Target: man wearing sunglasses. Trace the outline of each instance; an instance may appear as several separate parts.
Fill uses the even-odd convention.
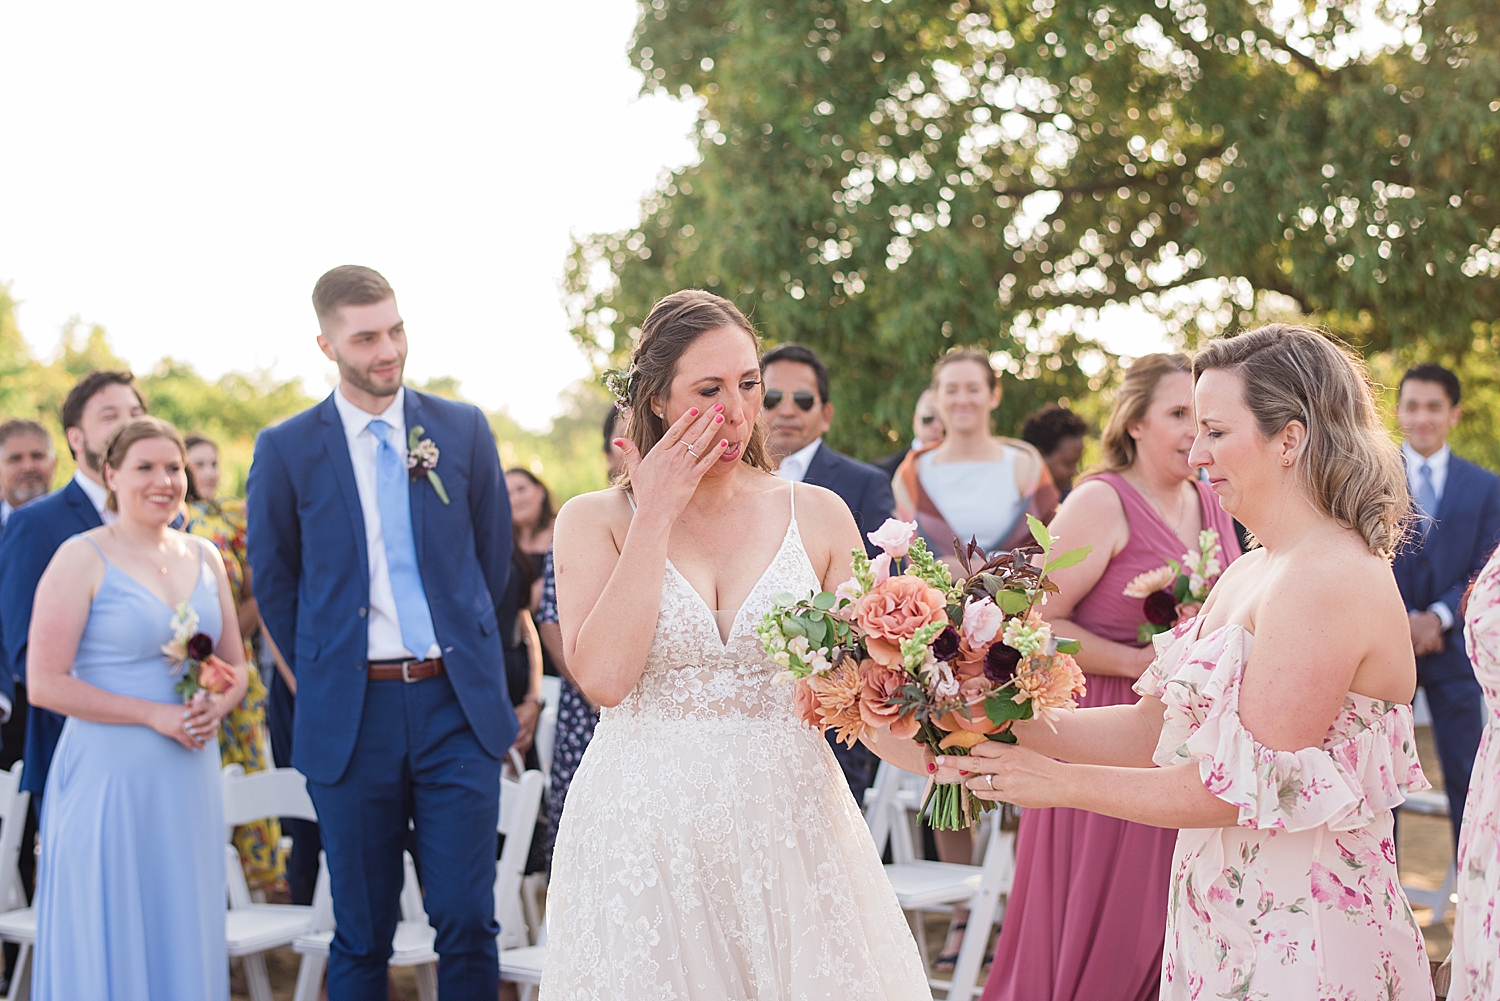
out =
[[[777,475],[785,479],[824,487],[837,494],[851,511],[872,559],[880,550],[868,542],[868,534],[894,515],[895,506],[890,477],[879,469],[836,452],[821,441],[831,424],[835,409],[829,399],[829,376],[823,361],[809,346],[788,342],[765,353],[760,360],[765,392],[763,414],[769,428],[768,449],[779,461]],[[859,742],[849,749],[834,741],[830,730],[829,739],[857,803],[862,803],[865,791],[873,781],[879,759]]]

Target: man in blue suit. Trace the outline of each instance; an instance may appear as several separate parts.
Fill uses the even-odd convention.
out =
[[[508,498],[492,433],[478,408],[403,388],[406,333],[390,285],[373,269],[343,265],[322,276],[312,293],[322,351],[338,365],[340,384],[325,401],[259,434],[248,481],[248,552],[261,614],[297,683],[292,764],[307,776],[331,876],[336,927],[326,975],[329,1001],[384,998],[403,875],[402,852],[412,831],[429,918],[435,927],[441,998],[495,998],[499,976],[493,892],[500,765],[518,730],[506,684],[496,605],[505,593],[512,542]]]
[[[1460,613],[1463,596],[1500,539],[1500,477],[1451,454],[1447,437],[1460,418],[1460,384],[1455,374],[1437,365],[1423,364],[1408,370],[1402,378],[1397,413],[1406,442],[1402,446],[1417,523],[1393,566],[1407,608],[1420,685],[1425,691],[1433,720],[1432,729],[1449,801],[1452,836],[1457,843],[1470,777],[1485,722],[1483,695],[1466,652]]]
[[[74,535],[113,521],[114,515],[106,510],[102,466],[103,449],[110,433],[119,425],[147,411],[128,371],[93,371],[80,380],[65,398],[60,419],[78,469],[65,487],[12,512],[0,537],[0,621],[7,674],[25,683],[26,653],[34,593],[43,572],[61,543]],[[44,791],[47,774],[65,717],[31,705],[28,710],[22,788],[32,793],[35,801]]]
[[[868,553],[872,558],[880,552],[867,537],[893,515],[895,506],[890,477],[877,468],[834,451],[821,440],[833,420],[834,406],[829,400],[829,374],[824,362],[809,346],[787,342],[765,353],[760,360],[765,391],[764,412],[771,429],[767,441],[769,451],[779,459],[777,475],[787,480],[810,483],[833,491],[847,504],[859,528]],[[831,730],[827,735],[857,803],[863,804],[864,793],[874,781],[879,759],[860,742],[849,748],[835,741]]]

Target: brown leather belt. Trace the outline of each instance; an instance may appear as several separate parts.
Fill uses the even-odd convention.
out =
[[[373,681],[396,680],[410,683],[423,680],[443,674],[445,669],[442,658],[435,659],[380,662],[368,662],[368,679]]]

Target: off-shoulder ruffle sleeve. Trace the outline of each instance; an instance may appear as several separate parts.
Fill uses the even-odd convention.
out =
[[[1238,710],[1240,684],[1251,637],[1243,628],[1231,625],[1186,646],[1175,660],[1169,656],[1158,657],[1159,696],[1166,705],[1162,733],[1154,760],[1161,765],[1197,763],[1204,786],[1210,793],[1239,809],[1237,825],[1253,829],[1305,830],[1324,825],[1337,832],[1367,826],[1382,812],[1402,803],[1405,791],[1430,788],[1418,763],[1410,706],[1377,701],[1350,693],[1334,731],[1321,747],[1279,752],[1259,743],[1242,724]]]

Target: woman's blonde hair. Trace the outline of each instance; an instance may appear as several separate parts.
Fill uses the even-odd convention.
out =
[[[936,391],[943,368],[956,362],[973,362],[985,370],[988,388],[993,391],[998,386],[998,377],[989,353],[977,347],[965,346],[956,346],[948,349],[934,364],[929,389]]]
[[[651,399],[667,400],[681,355],[704,333],[726,327],[738,327],[749,337],[758,358],[760,351],[759,338],[748,320],[730,301],[702,290],[681,290],[658,300],[642,324],[628,372],[615,384],[626,419],[625,437],[633,443],[643,458],[664,435],[667,425],[650,407]],[[766,452],[766,428],[757,418],[740,460],[769,473],[773,468]],[[628,469],[616,479],[621,486],[629,487]]]
[[[180,432],[170,423],[157,417],[139,416],[115,428],[106,441],[103,457],[103,464],[118,473],[121,469],[131,447],[138,442],[156,439],[166,439],[172,441],[178,448],[183,460],[184,470],[187,465],[186,446]],[[106,508],[111,511],[118,512],[118,501],[114,488],[108,488],[106,498]]]
[[[1196,356],[1192,365],[1195,381],[1206,371],[1220,369],[1236,372],[1243,379],[1245,403],[1254,416],[1261,435],[1270,439],[1296,420],[1307,429],[1305,446],[1295,462],[1295,476],[1307,499],[1341,526],[1360,532],[1372,553],[1390,559],[1400,543],[1410,504],[1406,475],[1400,454],[1380,419],[1364,362],[1323,334],[1307,327],[1279,323],[1208,343]]]
[[[1191,360],[1183,354],[1156,353],[1143,356],[1134,360],[1126,371],[1123,382],[1116,394],[1111,412],[1101,438],[1102,459],[1098,467],[1090,471],[1090,475],[1101,473],[1122,473],[1133,466],[1139,452],[1136,442],[1128,428],[1144,419],[1162,379],[1176,373],[1191,373]]]

